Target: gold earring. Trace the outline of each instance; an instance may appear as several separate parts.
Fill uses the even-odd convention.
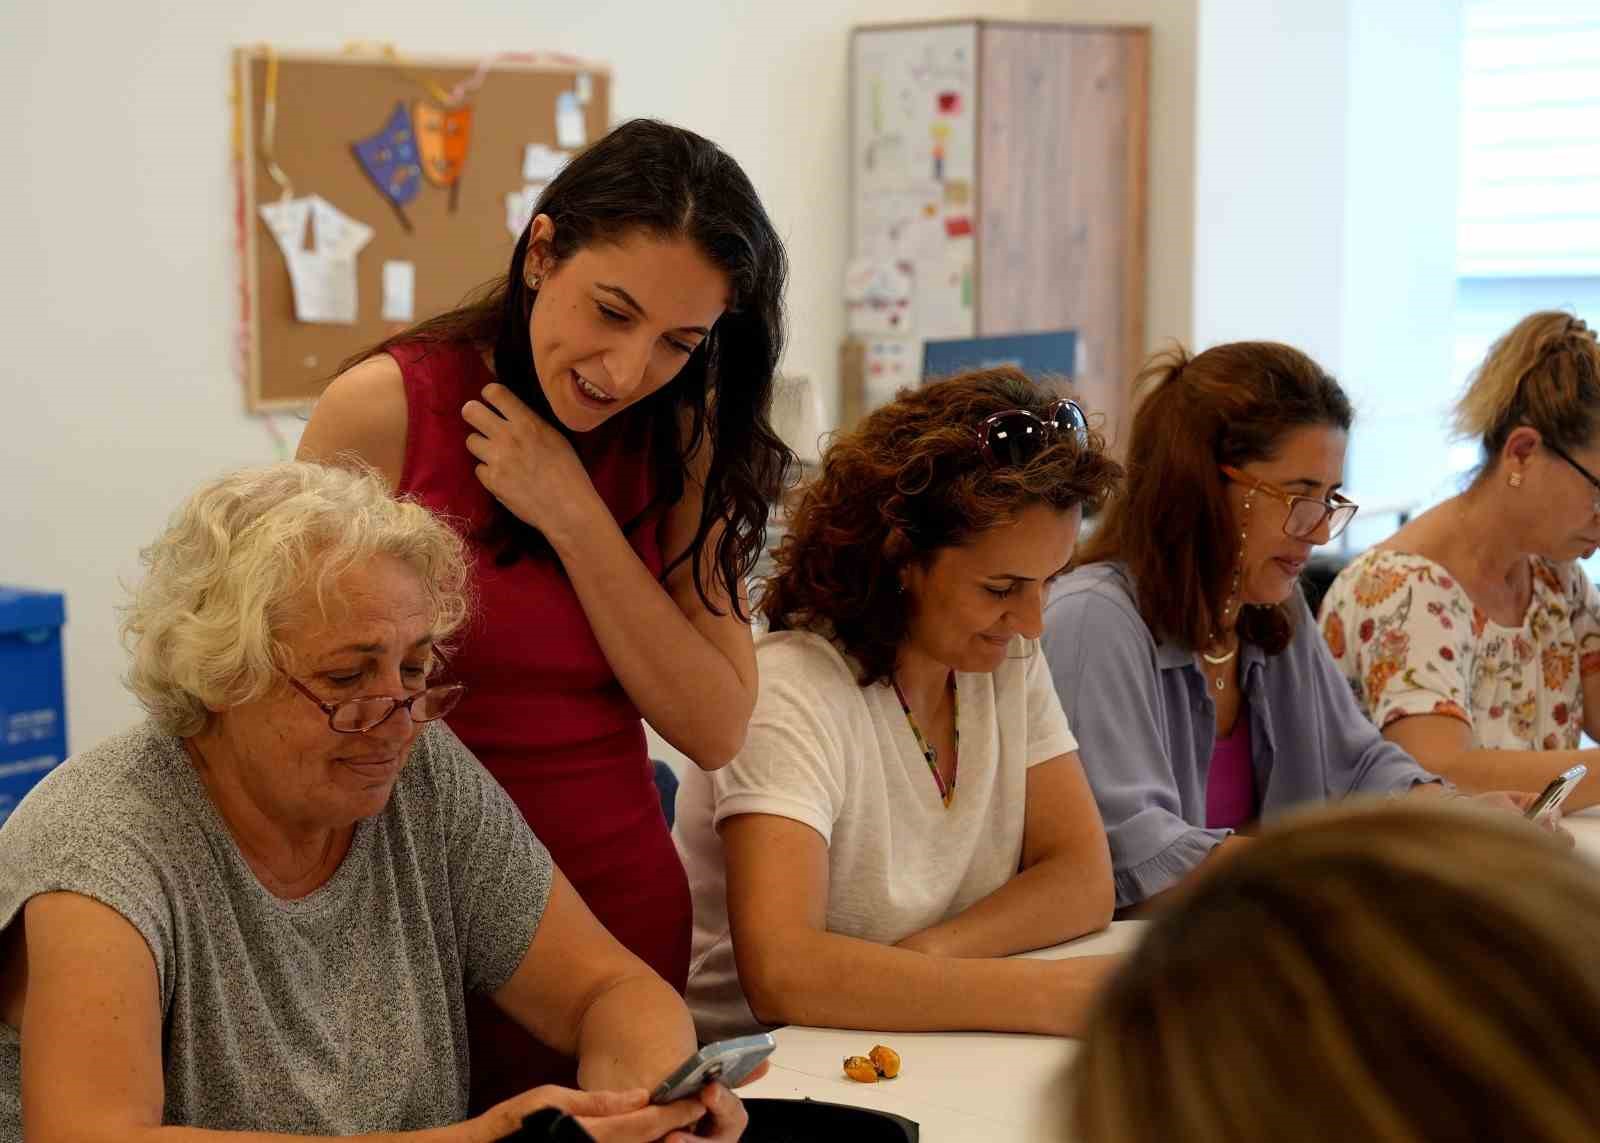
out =
[[[525,277],[525,284],[531,290],[538,290],[542,280],[540,275],[536,274],[530,274]]]
[[[1508,484],[1513,488],[1520,488],[1523,483],[1523,473],[1514,471],[1509,475]]]

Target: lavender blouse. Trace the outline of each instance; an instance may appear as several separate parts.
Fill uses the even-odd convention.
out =
[[[1094,564],[1077,570],[1059,580],[1045,609],[1043,645],[1062,704],[1079,741],[1081,758],[1104,820],[1113,860],[1118,907],[1135,904],[1175,884],[1232,831],[1208,824],[1207,780],[1215,749],[1215,708],[1192,649],[1156,639],[1137,611],[1134,583],[1120,564]],[[1387,794],[1437,779],[1381,734],[1360,710],[1335,664],[1299,591],[1292,596],[1297,629],[1287,649],[1270,657],[1252,643],[1241,647],[1241,680],[1247,709],[1251,769],[1262,820],[1293,807],[1356,793]]]

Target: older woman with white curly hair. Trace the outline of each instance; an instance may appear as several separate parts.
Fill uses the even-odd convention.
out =
[[[228,475],[195,492],[144,557],[149,571],[125,615],[133,689],[150,720],[65,762],[28,796],[0,832],[0,1138],[40,1143],[184,1139],[187,1126],[248,1133],[250,1139],[415,1131],[433,1143],[486,1143],[521,1129],[526,1117],[571,1118],[600,1141],[656,1140],[691,1128],[735,1139],[746,1121],[740,1101],[720,1086],[669,1105],[648,1105],[647,1090],[695,1047],[683,1001],[590,915],[502,790],[442,723],[462,688],[433,678],[443,643],[469,614],[462,541],[421,506],[393,499],[374,476],[295,462]],[[466,1122],[468,1067],[464,994],[482,991],[544,1041],[578,1057],[581,1090],[539,1087]]]

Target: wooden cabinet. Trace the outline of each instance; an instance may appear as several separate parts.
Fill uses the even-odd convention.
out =
[[[852,332],[878,338],[955,337],[1071,329],[1079,335],[1073,380],[1086,403],[1105,415],[1113,437],[1126,415],[1130,384],[1144,354],[1144,323],[1149,30],[1138,27],[964,21],[857,28],[852,46],[853,264],[889,262],[908,270],[913,284],[906,330],[886,329],[875,314],[851,306]]]

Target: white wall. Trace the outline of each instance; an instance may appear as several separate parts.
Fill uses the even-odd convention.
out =
[[[1241,338],[1282,340],[1305,350],[1343,381],[1358,410],[1345,476],[1352,491],[1373,508],[1426,496],[1446,469],[1439,394],[1450,386],[1459,127],[1460,0],[1350,0],[1310,5],[1287,0],[1203,0],[1200,6],[1194,340],[1198,347]],[[1368,513],[1359,533],[1371,541],[1394,529],[1394,517]]]
[[[1339,366],[1343,248],[1344,140],[1347,67],[1345,4],[1270,0],[1201,0],[1198,24],[1197,134],[1193,335],[1196,348],[1230,340],[1270,338],[1297,345],[1334,371]]]
[[[1462,19],[1461,0],[1349,0],[1343,296],[1339,377],[1358,409],[1347,461],[1347,484],[1367,509],[1430,502],[1452,490],[1447,407],[1456,394],[1455,340],[1456,260]],[[1377,542],[1395,528],[1395,515],[1364,510],[1351,541]]]
[[[136,550],[155,536],[171,507],[201,479],[232,466],[274,459],[278,452],[261,421],[245,416],[232,368],[233,290],[227,63],[230,47],[262,40],[284,47],[327,49],[354,40],[388,40],[405,49],[476,56],[491,50],[559,50],[610,62],[615,76],[615,116],[662,116],[715,138],[745,165],[789,244],[793,265],[788,371],[813,374],[831,394],[842,319],[837,291],[846,255],[848,30],[855,23],[941,16],[1026,17],[1026,0],[758,0],[536,4],[523,0],[468,0],[460,6],[283,0],[276,3],[51,0],[0,4],[0,105],[7,113],[6,177],[0,179],[0,251],[5,263],[0,378],[0,581],[65,590],[68,597],[69,731],[79,749],[126,724],[137,712],[117,682],[124,660],[114,638],[118,579],[136,573]]]

